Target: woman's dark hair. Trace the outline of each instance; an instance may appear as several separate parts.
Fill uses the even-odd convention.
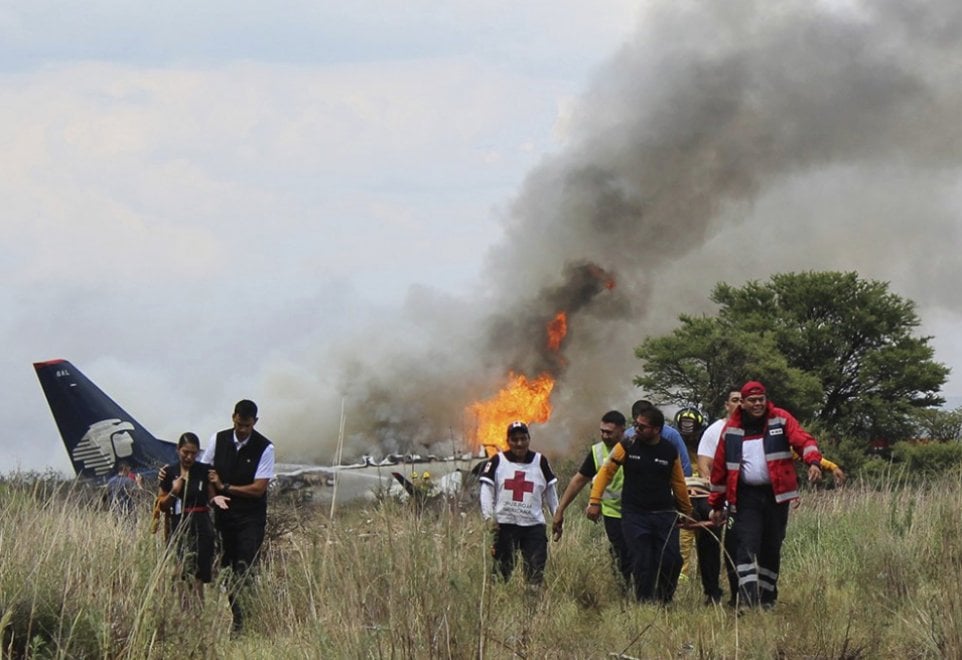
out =
[[[195,433],[191,432],[184,432],[180,437],[177,444],[178,448],[182,447],[186,444],[191,444],[195,446],[199,449],[200,447],[200,443],[198,437]]]

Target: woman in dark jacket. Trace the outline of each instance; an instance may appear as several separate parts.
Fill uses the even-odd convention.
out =
[[[160,506],[162,510],[172,512],[170,542],[176,549],[181,568],[179,575],[186,579],[194,577],[194,589],[199,600],[203,600],[203,584],[212,582],[212,568],[214,549],[214,530],[210,515],[210,504],[227,509],[229,497],[216,494],[208,478],[212,466],[196,461],[200,449],[199,440],[195,433],[187,432],[180,436],[177,449],[179,461],[160,470]]]

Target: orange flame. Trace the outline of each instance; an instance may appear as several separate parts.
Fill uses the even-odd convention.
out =
[[[477,423],[475,437],[478,445],[484,448],[489,457],[500,450],[507,450],[506,431],[508,425],[513,421],[520,420],[526,423],[543,423],[549,420],[552,410],[550,399],[556,380],[547,372],[530,381],[525,376],[509,372],[507,385],[493,397],[485,401],[476,402],[467,407],[467,411],[475,416]],[[560,310],[546,326],[548,348],[557,353],[567,333],[567,314]]]
[[[480,446],[484,447],[489,456],[501,450],[507,450],[506,431],[509,424],[514,421],[519,420],[529,423],[544,423],[550,418],[552,409],[549,399],[555,383],[554,379],[548,374],[543,374],[530,382],[525,376],[510,372],[508,378],[509,382],[498,394],[488,400],[474,403],[468,406],[468,411],[476,416],[477,424],[476,438]]]
[[[559,311],[556,315],[553,320],[549,322],[546,328],[548,337],[548,347],[553,351],[557,352],[560,348],[561,343],[567,334],[567,317],[565,311]]]

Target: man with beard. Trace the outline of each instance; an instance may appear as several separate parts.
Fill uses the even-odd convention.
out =
[[[675,447],[679,454],[684,476],[688,477],[692,476],[693,468],[689,455],[680,433],[672,426],[665,424],[661,431],[661,438]],[[637,422],[642,414],[655,408],[654,404],[647,400],[637,400],[632,404],[631,413],[631,420]],[[624,437],[626,444],[630,444],[635,436],[637,426],[633,425],[625,430]]]
[[[554,539],[559,541],[563,533],[564,512],[585,486],[590,483],[607,460],[611,451],[623,438],[627,419],[622,413],[614,410],[606,412],[601,419],[599,432],[601,440],[592,445],[580,468],[572,477],[563,495],[553,518]],[[629,552],[622,533],[621,496],[623,473],[618,469],[603,494],[601,502],[601,511],[607,537],[610,543],[610,552],[625,589],[630,585],[631,567]]]
[[[602,495],[620,466],[624,475],[622,491],[622,531],[632,559],[632,575],[636,599],[640,602],[659,601],[666,604],[672,600],[681,568],[681,558],[677,525],[679,513],[690,517],[691,507],[678,450],[662,438],[664,415],[658,408],[650,407],[635,418],[635,440],[628,446],[623,442],[616,445],[595,479],[586,511],[588,519],[597,520],[601,513]]]

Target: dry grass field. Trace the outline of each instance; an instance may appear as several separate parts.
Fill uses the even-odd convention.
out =
[[[490,580],[491,559],[480,517],[471,500],[419,512],[391,502],[345,508],[331,522],[325,510],[274,503],[274,537],[266,550],[251,601],[250,627],[239,639],[230,639],[227,600],[216,585],[208,588],[205,603],[185,607],[160,536],[149,535],[147,507],[132,520],[122,520],[101,509],[92,490],[40,479],[13,478],[0,482],[0,613],[4,657],[57,658],[810,658],[962,658],[962,484],[957,477],[920,487],[809,492],[792,516],[784,549],[779,605],[772,611],[737,615],[725,606],[703,606],[697,578],[680,586],[675,602],[666,608],[623,601],[610,571],[603,529],[584,520],[572,506],[562,543],[551,543],[547,581],[541,590],[528,589],[517,574],[506,585]]]

